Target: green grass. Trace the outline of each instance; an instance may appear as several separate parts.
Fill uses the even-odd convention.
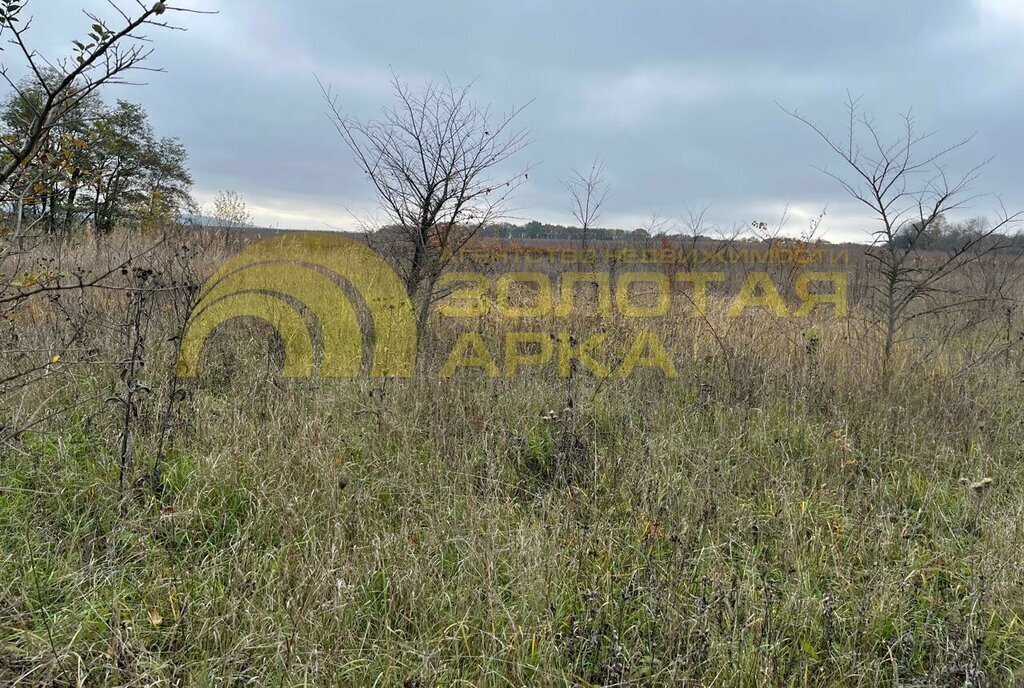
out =
[[[976,433],[967,454],[909,414],[900,419],[864,399],[831,416],[794,403],[781,392],[754,405],[695,404],[687,382],[645,382],[603,389],[573,414],[571,445],[565,443],[569,419],[544,420],[541,413],[564,406],[560,382],[466,380],[393,383],[383,396],[369,383],[278,383],[270,395],[239,375],[226,398],[197,388],[191,400],[192,429],[184,428],[166,462],[163,501],[138,488],[121,503],[110,439],[114,426],[75,424],[65,431],[34,434],[0,465],[0,519],[5,556],[0,565],[0,669],[9,681],[33,668],[25,683],[236,685],[576,685],[580,684],[853,685],[905,684],[1008,685],[1024,665],[1018,480],[1024,409],[1017,402],[998,404],[999,421]],[[957,477],[975,470],[997,476],[997,487],[978,508]],[[677,404],[656,405],[643,394],[652,383]],[[845,441],[835,433],[841,419],[849,426]]]
[[[0,421],[35,420],[34,410],[73,407],[0,446],[0,686],[574,686],[578,685],[855,686],[1008,686],[1024,684],[1024,403],[1019,392],[1024,365],[1019,341],[997,358],[979,359],[967,351],[1001,333],[975,331],[934,349],[901,346],[891,385],[880,383],[877,331],[858,318],[842,323],[759,319],[665,322],[662,328],[680,374],[674,381],[645,370],[626,380],[558,379],[548,369],[502,380],[461,373],[453,379],[288,381],[275,374],[263,329],[246,325],[220,333],[210,348],[206,378],[184,384],[164,446],[161,492],[147,480],[159,451],[176,327],[168,296],[154,297],[138,417],[132,421],[134,461],[122,492],[117,457],[124,409],[107,399],[123,389],[117,362],[124,359],[117,292],[62,304],[99,354],[85,360],[70,350],[41,383],[0,400]],[[44,351],[70,326],[40,301],[18,316],[19,347]],[[433,323],[424,365],[438,370],[458,327]],[[489,341],[501,341],[506,322],[473,323]],[[963,483],[993,478],[983,497]]]

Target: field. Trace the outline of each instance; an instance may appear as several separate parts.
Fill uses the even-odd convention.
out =
[[[466,369],[446,378],[436,374],[467,327],[494,343],[517,324],[489,317],[466,323],[434,316],[425,335],[420,374],[410,379],[285,379],[279,374],[281,348],[265,325],[238,322],[211,341],[204,378],[179,381],[174,374],[178,338],[196,289],[245,239],[172,231],[149,252],[139,250],[153,237],[77,241],[60,249],[62,264],[100,274],[132,253],[140,254],[110,288],[38,294],[5,311],[0,326],[0,454],[0,684],[24,686],[431,686],[709,685],[724,686],[1024,686],[1024,426],[1022,321],[1016,280],[999,282],[1005,298],[914,321],[883,367],[883,338],[868,303],[872,268],[854,251],[850,265],[850,317],[775,318],[758,311],[726,318],[727,301],[714,299],[703,319],[680,314],[654,324],[679,374],[641,368],[625,379],[601,379],[577,370],[563,379],[552,365],[496,378]],[[557,323],[540,319],[524,329],[590,332],[597,321],[582,312]],[[18,271],[44,283],[51,246],[28,252]],[[613,359],[638,325],[622,318],[606,323]],[[983,285],[996,268],[983,262],[954,277]],[[774,274],[782,286],[792,275],[781,267]]]

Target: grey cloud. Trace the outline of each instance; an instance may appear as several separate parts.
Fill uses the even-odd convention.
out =
[[[231,187],[247,195],[264,221],[319,226],[346,222],[346,207],[366,211],[374,206],[371,192],[326,119],[313,73],[332,83],[347,110],[368,117],[388,103],[389,70],[412,82],[447,76],[460,83],[475,79],[475,96],[501,110],[533,100],[523,117],[536,143],[521,160],[539,165],[515,200],[521,216],[567,222],[566,201],[558,179],[601,155],[615,188],[608,217],[630,223],[657,211],[670,216],[691,203],[711,203],[722,223],[741,222],[790,202],[804,213],[829,205],[836,238],[867,220],[815,166],[833,163],[811,135],[776,106],[796,107],[828,128],[842,127],[842,101],[849,89],[882,123],[913,105],[921,125],[948,141],[977,132],[963,163],[999,154],[986,171],[984,188],[1002,193],[1008,205],[1024,206],[1024,194],[1016,186],[1016,166],[1024,151],[1018,132],[1024,97],[1024,49],[1019,41],[1024,15],[1017,0],[808,0],[693,2],[642,0],[629,3],[533,0],[510,3],[393,1],[388,3],[197,0],[195,6],[220,10],[216,17],[185,16],[189,33],[154,32],[157,62],[168,72],[150,77],[150,86],[108,93],[146,103],[161,134],[181,137],[188,146],[200,196]],[[37,32],[51,46],[66,45],[84,19],[66,10],[69,3],[36,2]],[[87,0],[104,13],[104,0]]]

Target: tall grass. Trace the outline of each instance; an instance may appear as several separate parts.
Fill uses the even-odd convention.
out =
[[[24,304],[5,327],[4,356],[10,367],[46,356],[71,327],[85,327],[41,380],[0,401],[3,425],[27,428],[0,448],[0,685],[40,685],[338,685],[735,685],[739,686],[1010,685],[1024,680],[1024,561],[1020,320],[992,317],[950,338],[951,317],[922,322],[899,353],[893,384],[880,381],[879,336],[859,303],[849,320],[726,319],[716,306],[706,320],[681,317],[657,323],[681,375],[674,380],[648,370],[623,380],[560,379],[551,367],[497,380],[467,370],[449,379],[427,374],[410,380],[285,380],[278,375],[275,347],[259,324],[240,323],[211,342],[206,378],[183,386],[168,405],[180,312],[176,290],[211,272],[231,247],[181,234],[138,262],[161,273],[166,290],[153,293],[130,479],[118,490],[121,411],[109,400],[120,383],[128,293],[114,290]],[[494,343],[511,327],[546,331],[553,322],[510,323],[492,319],[480,322],[433,321],[425,355],[430,371],[442,365],[460,328],[479,328]],[[113,258],[87,244],[66,248],[65,263],[87,267]],[[581,315],[557,326],[584,333],[591,324]],[[605,324],[622,340],[636,323]],[[159,490],[150,483],[159,456]]]

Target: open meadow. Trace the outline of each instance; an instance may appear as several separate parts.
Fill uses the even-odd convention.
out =
[[[607,380],[576,369],[561,377],[556,362],[494,377],[475,369],[438,376],[460,328],[471,328],[493,344],[499,367],[502,335],[524,324],[486,317],[464,322],[432,316],[417,377],[406,379],[287,379],[280,376],[281,348],[267,326],[242,319],[222,328],[208,343],[204,377],[190,381],[174,377],[178,338],[198,285],[249,239],[180,229],[149,239],[122,235],[60,246],[63,263],[97,274],[135,255],[113,288],[36,294],[2,313],[3,370],[33,370],[31,384],[4,383],[0,474],[0,683],[6,685],[748,685],[1013,685],[1024,677],[1024,595],[1022,342],[1018,291],[952,316],[915,321],[883,378],[880,334],[854,286],[872,280],[863,260],[851,255],[849,317],[776,318],[758,308],[729,319],[724,299],[711,299],[705,318],[684,314],[658,319],[656,327],[678,375],[651,368]],[[579,312],[556,323],[532,321],[526,329],[582,332],[594,327],[579,296]],[[45,241],[24,255],[24,274],[43,271],[53,245]],[[601,321],[615,342],[628,336],[635,321]],[[622,356],[611,344],[596,356]]]
[[[1024,10],[1023,0],[692,2],[349,2],[345,0],[0,0],[0,688],[518,688],[523,687],[1024,688],[1024,191],[1020,183]]]

